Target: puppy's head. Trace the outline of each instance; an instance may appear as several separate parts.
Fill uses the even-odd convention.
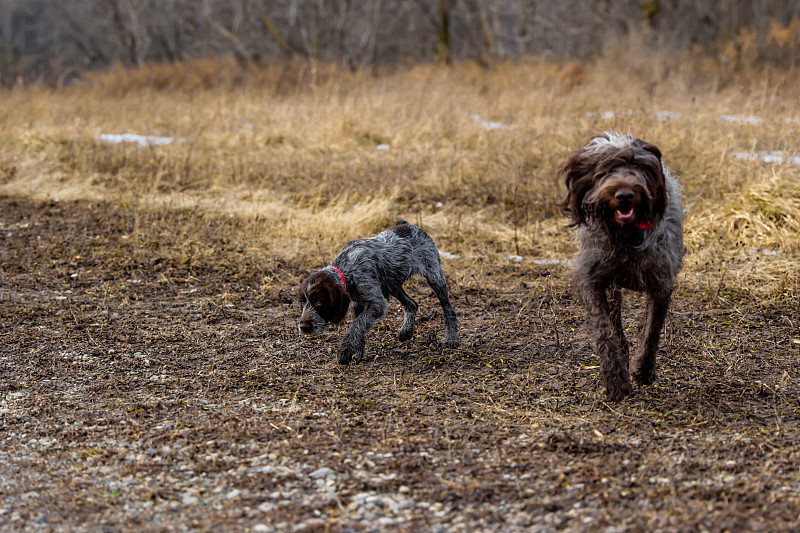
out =
[[[298,326],[300,332],[306,334],[318,334],[325,330],[328,323],[337,324],[343,320],[350,304],[350,297],[340,283],[327,272],[323,270],[312,274],[302,282],[298,290],[298,298],[302,306],[302,310]]]
[[[563,209],[568,213],[572,225],[585,225],[600,224],[617,231],[649,229],[663,217],[667,202],[665,180],[660,151],[656,146],[630,136],[611,132],[607,132],[573,153],[562,170],[568,192],[562,204]]]

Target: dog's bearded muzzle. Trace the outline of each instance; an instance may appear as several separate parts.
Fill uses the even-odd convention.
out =
[[[298,324],[298,329],[302,334],[311,335],[323,333],[327,326],[327,322],[314,308],[311,304],[306,303],[301,314]]]
[[[591,205],[590,209],[601,219],[606,223],[612,223],[621,228],[633,228],[650,219],[652,200],[650,192],[638,177],[632,174],[624,174],[622,175],[612,175],[602,182],[599,187],[595,189],[594,194],[589,195],[586,199]]]

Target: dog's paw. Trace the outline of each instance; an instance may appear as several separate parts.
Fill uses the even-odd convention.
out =
[[[656,378],[656,373],[654,368],[652,368],[646,372],[642,370],[632,372],[633,379],[639,384],[645,386],[650,385],[655,382]]]
[[[638,354],[631,363],[631,373],[634,380],[641,385],[650,385],[655,382],[656,374],[655,363],[642,355]]]
[[[617,402],[622,400],[632,392],[632,388],[630,382],[621,382],[623,383],[606,384],[605,389],[606,397],[611,401]]]
[[[398,334],[398,340],[401,341],[406,341],[412,338],[413,334],[413,329],[409,330],[400,330]]]
[[[338,354],[338,363],[342,365],[348,365],[352,361],[355,351],[348,347],[340,347]]]
[[[364,353],[363,347],[360,350],[358,346],[354,347],[350,345],[340,345],[338,352],[338,363],[342,365],[347,365],[353,362],[359,362],[363,359]]]
[[[440,342],[441,346],[447,348],[456,348],[460,346],[460,342],[458,338],[452,339],[454,338],[446,338]]]

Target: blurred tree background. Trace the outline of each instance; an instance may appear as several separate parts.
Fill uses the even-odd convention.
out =
[[[800,2],[794,0],[273,0],[0,0],[0,72],[2,85],[37,82],[55,86],[77,79],[87,70],[100,70],[117,63],[131,68],[149,62],[173,62],[196,58],[232,56],[243,62],[301,58],[307,60],[339,63],[353,68],[430,61],[473,60],[485,65],[532,55],[547,58],[589,58],[603,55],[610,43],[622,43],[627,36],[637,35],[646,47],[676,51],[699,50],[716,56],[737,69],[760,60],[795,67],[800,60]]]

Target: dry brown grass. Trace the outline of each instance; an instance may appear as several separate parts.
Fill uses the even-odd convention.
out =
[[[686,282],[703,284],[711,271],[762,296],[796,297],[800,234],[800,165],[736,158],[735,153],[773,149],[799,156],[800,106],[794,92],[799,73],[764,67],[730,70],[700,57],[638,57],[610,47],[606,59],[580,65],[585,81],[566,92],[558,87],[563,65],[534,60],[485,68],[460,63],[451,68],[424,65],[386,70],[377,74],[342,72],[331,66],[297,63],[242,68],[231,61],[200,61],[171,67],[150,65],[133,72],[116,69],[90,77],[83,85],[59,90],[17,89],[4,92],[0,121],[0,192],[39,198],[96,198],[154,209],[192,208],[209,215],[242,218],[240,239],[247,248],[310,268],[333,256],[346,239],[375,233],[400,216],[427,227],[445,251],[461,255],[463,263],[518,254],[530,259],[566,259],[573,251],[573,239],[557,206],[563,192],[556,172],[571,150],[606,128],[627,131],[660,145],[670,167],[680,175],[688,206]],[[113,145],[96,138],[102,133],[127,133],[180,138],[166,146]],[[760,120],[725,121],[723,115],[753,116]]]

